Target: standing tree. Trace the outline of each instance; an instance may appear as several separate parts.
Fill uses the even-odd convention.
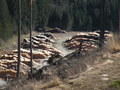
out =
[[[36,28],[42,28],[46,26],[47,26],[48,22],[48,19],[51,11],[50,10],[50,6],[51,6],[49,2],[51,0],[36,0],[37,8],[37,12],[38,10],[37,15],[37,21]]]
[[[118,28],[119,26],[118,32],[120,35],[120,0],[118,0],[118,4],[119,10],[118,8],[119,12],[118,10],[119,14],[118,18],[119,16],[119,22],[118,26],[119,24]]]
[[[104,21],[105,17],[104,19],[105,13],[105,7],[104,9],[105,5],[105,0],[102,0],[101,5],[101,27],[100,25],[101,28],[100,33],[99,46],[100,47],[102,47],[104,43],[104,38],[105,40],[104,33],[105,33],[104,26],[105,25]]]
[[[8,8],[6,0],[0,0],[0,39],[6,40],[12,36],[12,32],[10,26],[11,28],[11,19]]]
[[[21,0],[19,0],[19,6],[18,4],[19,10],[18,11],[19,19],[18,32],[18,57],[17,70],[17,79],[19,77],[20,71],[20,52],[21,44],[20,40],[21,36]]]
[[[32,74],[32,70],[33,72],[32,67],[32,61],[33,57],[32,52],[32,0],[30,0],[30,53],[31,59],[30,57],[31,61],[31,65],[30,66],[31,70],[31,74]]]

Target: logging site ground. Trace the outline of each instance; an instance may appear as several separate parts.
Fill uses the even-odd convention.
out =
[[[33,64],[35,69],[36,69],[33,75],[28,76],[29,70],[29,60],[30,58],[29,49],[28,49],[30,44],[29,41],[29,35],[24,35],[22,36],[21,45],[22,48],[21,53],[21,75],[20,79],[14,79],[14,78],[16,74],[16,70],[14,67],[16,66],[17,54],[16,56],[17,50],[16,52],[17,44],[17,39],[18,38],[14,37],[6,42],[3,42],[3,44],[0,48],[1,49],[0,54],[1,54],[0,63],[1,64],[0,69],[0,74],[4,74],[0,76],[0,90],[120,90],[120,43],[119,39],[114,36],[111,32],[106,31],[105,38],[106,38],[104,47],[100,48],[98,48],[97,42],[99,35],[99,31],[93,32],[64,32],[57,28],[58,29],[54,28],[57,33],[42,34],[38,32],[33,32],[33,56]],[[52,61],[48,62],[49,58],[57,54],[57,57],[52,58]],[[48,39],[49,35],[50,37],[49,41]],[[41,37],[45,39],[41,40]],[[47,42],[43,42],[47,39]],[[80,46],[80,45],[82,45],[82,50]]]

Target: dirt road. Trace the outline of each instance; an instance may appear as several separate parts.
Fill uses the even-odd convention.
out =
[[[79,32],[69,32],[65,33],[57,33],[54,35],[60,39],[56,42],[55,47],[62,52],[63,57],[64,56],[73,52],[74,51],[76,50],[68,50],[68,49],[64,47],[63,42],[69,38],[70,37],[78,33]]]

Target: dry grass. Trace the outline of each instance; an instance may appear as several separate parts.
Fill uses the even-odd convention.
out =
[[[10,51],[12,49],[17,48],[17,36],[13,36],[13,37],[6,41],[6,42],[2,40],[0,40],[0,51],[3,52]]]
[[[14,36],[7,40],[6,42],[0,39],[0,54],[4,52],[8,52],[14,49],[17,49],[17,43],[18,37],[19,36],[15,35]],[[29,38],[29,34],[25,34],[27,35],[22,35],[21,38],[21,43],[24,38]],[[38,33],[34,31],[32,34],[35,35]]]
[[[64,85],[62,81],[57,77],[56,77],[50,81],[46,82],[41,82],[43,81],[39,82],[41,81],[36,81],[32,82],[34,81],[28,83],[27,86],[28,87],[32,88],[30,89],[33,90],[62,90],[60,89],[65,90],[70,90],[67,88],[70,88],[66,85]]]
[[[40,81],[35,80],[27,81],[27,83],[26,84],[18,83],[17,85],[11,86],[9,90],[60,90],[57,88],[64,88],[62,90],[65,89],[63,90],[67,90],[65,88],[67,88],[67,86],[64,86],[63,82],[57,77],[55,77],[49,81],[44,81],[40,80]]]
[[[44,86],[43,88],[50,88],[58,86],[63,83],[62,82],[61,80],[60,82],[60,79],[56,77],[57,78],[55,78]]]
[[[108,51],[115,53],[115,52],[119,52],[120,50],[120,39],[119,41],[120,38],[114,36],[114,37],[108,39],[106,47]]]

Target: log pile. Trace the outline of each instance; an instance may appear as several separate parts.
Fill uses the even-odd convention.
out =
[[[40,45],[42,44],[46,44],[49,45],[47,44],[52,45],[53,42],[54,44],[54,39],[53,41],[54,37],[52,34],[39,34],[41,35],[36,35],[32,37],[32,47],[35,48],[40,48],[39,44]],[[24,49],[25,47],[25,49],[30,47],[30,42],[29,38],[27,38],[23,39],[23,40],[22,44],[21,44]]]
[[[16,76],[17,66],[17,60],[18,56],[17,58],[17,53],[14,53],[13,51],[9,53],[7,53],[1,56],[0,61],[0,77],[3,78],[12,78]],[[21,54],[21,74],[23,75],[27,75],[28,70],[29,72],[29,66],[25,63],[29,62],[30,64],[30,60],[25,57],[24,58]]]
[[[62,53],[51,45],[54,43],[54,39],[55,37],[51,34],[47,34],[47,33],[45,34],[41,34],[33,36],[32,39],[33,53],[32,51],[33,55],[33,66],[38,65],[39,65],[42,60],[48,60],[48,58],[55,54],[59,55]],[[6,53],[2,55],[1,54],[0,61],[0,78],[12,78],[16,76],[17,68],[18,52],[17,50],[13,50],[13,51]],[[20,67],[21,69],[20,74],[24,76],[25,75],[27,75],[30,69],[29,70],[30,64],[30,42],[29,38],[25,38],[21,44],[21,67]]]
[[[100,31],[94,31],[96,32],[91,32],[79,33],[75,35],[74,35],[68,39],[64,42],[64,46],[68,48],[69,49],[76,49],[80,48],[80,43],[82,43],[82,50],[86,51],[90,51],[94,49],[97,49],[99,44],[99,40],[100,34],[99,36]],[[109,31],[105,31],[105,38],[112,37],[112,35]]]
[[[49,33],[45,33],[47,34],[42,34],[33,36],[32,39],[32,47],[35,49],[39,49],[41,52],[38,54],[42,53],[40,54],[44,53],[46,56],[46,53],[49,57],[50,54],[60,54],[62,53],[51,45],[56,41],[53,40],[57,37],[55,37],[51,34]],[[30,48],[30,42],[29,38],[25,38],[24,40],[23,38],[23,41],[21,45],[22,45],[23,49],[27,49]],[[34,53],[38,53],[37,52],[33,52],[33,57],[34,55]],[[42,56],[40,57],[45,57],[43,56]],[[48,54],[49,52],[49,56]]]
[[[55,27],[55,28],[50,29],[52,30],[46,30],[46,32],[55,33],[66,33],[66,31],[60,29],[60,28]]]

